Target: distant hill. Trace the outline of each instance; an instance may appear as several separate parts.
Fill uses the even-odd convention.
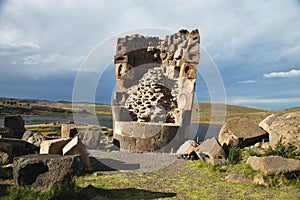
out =
[[[44,100],[15,99],[11,98],[0,98],[0,116],[10,115],[14,114],[25,115],[42,115],[46,116],[61,115],[71,115],[74,111],[78,113],[85,114],[91,113],[95,105],[96,115],[111,115],[111,106],[109,105],[85,103],[75,103],[73,106],[72,102],[64,101],[53,102]],[[280,111],[274,111],[250,107],[245,106],[229,105],[222,104],[216,103],[217,104],[212,104],[208,102],[199,102],[194,104],[193,108],[192,117],[192,123],[220,124],[224,123],[225,119],[238,116],[248,118],[254,122],[258,123],[266,117],[271,114],[283,114],[289,112],[293,112],[300,111],[300,107],[291,108]]]

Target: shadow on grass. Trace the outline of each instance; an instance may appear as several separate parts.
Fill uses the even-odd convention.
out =
[[[8,187],[12,186],[9,184],[0,184],[0,200],[2,196],[3,197],[7,195],[8,195],[8,190],[7,192]]]
[[[146,190],[133,188],[117,189],[105,189],[97,188],[91,185],[86,186],[88,187],[82,189],[79,196],[82,198],[88,199],[92,199],[96,197],[104,197],[108,199],[153,199],[164,198],[168,198],[176,196],[176,193],[156,192],[154,192]]]

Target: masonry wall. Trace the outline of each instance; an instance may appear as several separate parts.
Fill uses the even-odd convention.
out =
[[[157,37],[147,37],[139,35],[133,35],[118,39],[115,58],[116,74],[116,92],[114,93],[113,112],[114,141],[119,145],[121,150],[136,152],[162,151],[167,152],[175,150],[188,138],[195,85],[197,67],[200,57],[200,38],[198,30],[193,30],[191,33],[186,30],[182,30],[172,35],[166,36],[163,41]]]

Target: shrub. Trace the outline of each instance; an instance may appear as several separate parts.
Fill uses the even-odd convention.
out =
[[[230,164],[235,164],[239,163],[242,158],[241,153],[241,149],[238,147],[230,147],[229,150],[228,160]]]
[[[290,144],[286,145],[285,144],[282,140],[282,138],[280,138],[280,139],[275,146],[275,148],[270,147],[265,151],[264,156],[271,156],[271,155],[284,157],[285,158],[300,159],[300,151],[297,150],[297,147],[289,143]]]

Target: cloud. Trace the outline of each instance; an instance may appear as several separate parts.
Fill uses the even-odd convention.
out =
[[[239,84],[248,84],[255,83],[258,81],[252,80],[246,80],[244,81],[238,81]]]
[[[12,42],[8,42],[2,41],[0,44],[0,56],[12,56],[21,54],[25,54],[38,51],[39,49],[40,51],[40,47],[37,43],[31,42],[25,42],[27,41],[19,42],[14,41]]]
[[[300,77],[300,70],[296,70],[295,69],[291,70],[287,72],[273,72],[266,74],[262,75],[266,78],[281,78],[296,77]]]
[[[24,58],[23,59],[23,64],[31,65],[44,64],[49,64],[60,61],[61,60],[66,58],[67,57],[59,54],[54,53],[54,54],[45,55],[43,56],[39,54],[31,55]]]

